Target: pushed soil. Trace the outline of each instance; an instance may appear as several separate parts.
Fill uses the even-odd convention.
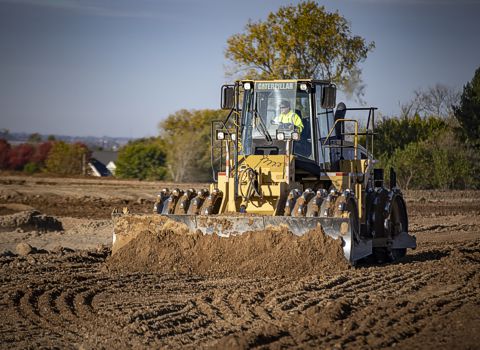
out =
[[[245,349],[251,348],[376,349],[478,349],[480,342],[480,213],[479,191],[443,192],[427,191],[406,193],[410,232],[417,236],[418,247],[397,263],[348,268],[336,264],[336,255],[329,256],[330,262],[322,267],[321,248],[337,244],[332,240],[321,241],[319,233],[312,232],[302,241],[279,229],[264,233],[263,237],[252,235],[237,241],[182,235],[181,228],[173,226],[143,233],[151,245],[136,242],[137,250],[130,248],[110,258],[108,246],[112,241],[111,209],[126,201],[146,206],[145,212],[150,211],[150,198],[166,184],[93,180],[14,177],[0,178],[0,204],[14,205],[0,215],[11,215],[26,210],[21,204],[62,222],[63,231],[45,231],[15,228],[0,234],[0,349],[43,348],[121,349],[128,348],[188,348]],[[196,248],[215,250],[203,256],[194,252]],[[228,274],[215,262],[228,262]],[[71,201],[79,204],[74,210],[67,206]],[[187,258],[198,259],[196,264],[187,263]],[[158,245],[169,249],[159,252]]]
[[[297,277],[321,273],[338,272],[347,269],[348,265],[345,260],[340,240],[335,240],[324,235],[320,228],[313,230],[301,237],[296,236],[284,228],[270,228],[261,232],[252,232],[228,238],[223,238],[216,235],[204,235],[200,233],[190,233],[185,225],[176,223],[169,220],[153,232],[145,230],[108,260],[107,270],[121,272],[164,273],[177,273],[198,275],[250,277],[269,276],[284,276]]]
[[[3,215],[0,215],[0,232],[13,229],[31,230],[35,230],[39,232],[52,231],[63,231],[62,223],[54,217],[42,214],[36,210],[25,210],[17,212],[14,206],[0,206],[0,211],[3,207]]]

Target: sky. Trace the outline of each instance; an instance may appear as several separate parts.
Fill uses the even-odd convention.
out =
[[[145,137],[158,135],[158,122],[181,109],[219,108],[221,85],[232,81],[224,72],[228,64],[225,55],[227,37],[243,31],[248,21],[265,20],[268,14],[298,1],[266,0],[0,0],[0,128],[18,132],[80,136]],[[416,89],[424,89],[439,83],[458,89],[471,80],[475,71],[480,65],[480,0],[329,0],[317,2],[329,11],[339,11],[349,22],[353,33],[375,43],[375,48],[361,65],[363,81],[366,85],[364,100],[368,106],[377,106],[383,115],[398,115],[400,104],[411,100]],[[348,107],[358,105],[341,94]]]

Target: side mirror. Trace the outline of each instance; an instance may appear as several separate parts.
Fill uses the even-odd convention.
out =
[[[224,85],[222,86],[221,95],[221,109],[224,109],[229,110],[234,108],[235,106],[235,90],[233,85]]]
[[[331,85],[323,87],[321,107],[327,109],[333,109],[336,105],[336,86],[334,85]]]

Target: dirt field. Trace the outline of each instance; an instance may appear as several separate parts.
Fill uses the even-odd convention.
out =
[[[0,176],[0,348],[160,348],[291,348],[374,349],[382,348],[419,349],[480,349],[480,192],[438,192],[422,191],[405,193],[410,220],[410,232],[417,236],[418,248],[397,264],[351,268],[341,264],[328,264],[320,270],[302,268],[306,261],[297,260],[294,274],[272,274],[274,261],[249,256],[252,274],[244,273],[242,277],[220,274],[217,267],[215,276],[207,276],[178,270],[143,273],[108,268],[113,261],[109,256],[112,234],[110,215],[112,208],[128,205],[135,212],[149,212],[155,192],[168,185],[129,181],[39,178]],[[255,264],[268,273],[264,276],[253,271]],[[283,244],[280,255],[286,252]]]

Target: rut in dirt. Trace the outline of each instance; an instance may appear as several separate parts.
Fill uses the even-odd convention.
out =
[[[458,348],[478,343],[478,311],[480,296],[479,289],[480,239],[464,243],[447,243],[415,252],[399,264],[366,267],[300,277],[258,277],[254,278],[189,276],[182,274],[132,273],[105,273],[106,252],[80,252],[60,254],[37,254],[24,257],[1,257],[1,316],[5,321],[0,326],[1,342],[15,348],[33,346],[80,346],[89,348],[101,344],[108,347],[231,347],[237,348],[298,346],[305,347],[381,348],[412,343],[424,348],[438,347],[449,331]],[[471,337],[460,337],[457,322],[469,322],[471,328],[461,328]],[[443,338],[429,334],[439,327],[443,329]]]

